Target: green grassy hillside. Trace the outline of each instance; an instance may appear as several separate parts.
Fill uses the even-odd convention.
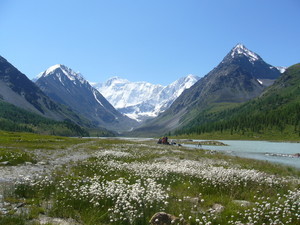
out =
[[[8,131],[29,132],[44,134],[56,135],[67,136],[89,136],[88,132],[79,126],[69,121],[56,121],[49,119],[43,117],[33,113],[27,111],[5,102],[0,101],[0,130]]]

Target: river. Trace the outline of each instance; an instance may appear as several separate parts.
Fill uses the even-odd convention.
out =
[[[217,140],[229,146],[218,146],[202,145],[202,149],[214,150],[224,152],[230,155],[261,160],[270,161],[268,162],[278,163],[294,167],[300,169],[300,157],[292,156],[298,153],[300,155],[300,143],[284,142],[259,141],[251,141],[229,140]],[[118,137],[115,139],[124,139],[142,141],[147,141],[151,140],[156,141],[158,140],[151,138],[136,138],[128,137],[130,138],[122,137]],[[194,145],[183,144],[183,146],[197,148],[201,148]],[[196,143],[202,141],[208,141],[206,140],[192,140]]]
[[[229,146],[213,146],[203,145],[202,148],[211,150],[215,150],[219,151],[224,152],[231,155],[236,156],[261,160],[264,160],[276,163],[279,163],[295,167],[300,169],[300,157],[292,156],[295,154],[300,153],[300,143],[279,142],[257,141],[247,141],[225,140],[221,140],[219,141]],[[203,140],[194,140],[194,142],[205,141]],[[193,145],[185,145],[190,147]]]

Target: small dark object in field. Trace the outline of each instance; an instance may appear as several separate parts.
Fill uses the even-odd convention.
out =
[[[158,212],[153,215],[149,222],[150,225],[169,225],[174,224],[187,225],[186,221],[182,218],[179,218],[173,215],[163,212]]]

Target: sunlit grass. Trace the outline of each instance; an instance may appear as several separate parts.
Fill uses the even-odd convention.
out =
[[[19,199],[25,199],[31,209],[31,217],[36,217],[40,211],[52,217],[72,218],[83,224],[147,224],[153,214],[163,211],[184,219],[190,224],[286,224],[296,224],[300,222],[299,212],[300,208],[300,189],[299,170],[255,160],[238,158],[214,152],[196,149],[187,149],[182,147],[158,145],[153,142],[140,142],[109,139],[95,139],[91,140],[67,139],[63,138],[62,144],[58,144],[58,149],[78,145],[81,141],[87,143],[84,147],[91,157],[83,161],[73,162],[56,169],[50,174],[46,176],[29,176],[18,182],[15,187],[14,198]],[[23,147],[32,146],[33,142],[23,142]],[[42,209],[46,202],[52,206],[47,209]],[[57,137],[52,137],[52,141],[61,140]],[[52,144],[46,146],[51,149]],[[51,136],[48,140],[51,144]]]
[[[6,147],[10,147],[26,149],[32,150],[39,149],[63,149],[73,145],[86,142],[90,141],[88,139],[72,138],[63,137],[57,136],[41,135],[29,133],[6,132],[0,131],[0,147],[4,148]]]
[[[0,166],[13,166],[27,162],[34,163],[37,161],[34,158],[33,154],[27,152],[19,149],[11,148],[7,149],[3,148],[0,148]]]

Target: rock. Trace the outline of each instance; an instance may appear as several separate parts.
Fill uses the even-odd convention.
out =
[[[15,213],[17,215],[29,215],[30,211],[31,210],[27,207],[14,207]]]
[[[9,161],[2,161],[4,162],[0,162],[0,165],[9,165]]]
[[[158,212],[153,215],[149,222],[152,225],[169,225],[174,224],[187,225],[186,221],[182,218],[179,218],[173,215],[163,212]]]
[[[8,210],[4,208],[0,208],[0,215],[3,214],[4,215],[8,214]]]
[[[56,218],[49,217],[42,215],[40,215],[36,222],[38,222],[38,224],[45,224],[62,225],[78,225],[81,223],[79,223],[73,219],[69,218],[68,219]]]
[[[200,202],[200,198],[198,197],[192,197],[186,196],[188,197],[184,197],[184,201],[185,200],[194,204],[199,204]]]
[[[27,204],[23,202],[22,203],[18,203],[16,206],[16,208],[18,208],[23,207]]]
[[[7,202],[3,202],[4,207],[10,207],[11,205],[11,203]]]
[[[53,200],[47,200],[49,201],[44,200],[41,204],[41,207],[47,210],[51,210],[53,208],[53,204],[54,204]]]
[[[25,162],[25,165],[32,165],[32,162]]]
[[[208,212],[213,213],[222,213],[220,212],[224,211],[224,209],[225,207],[220,204],[215,203],[208,211]]]

